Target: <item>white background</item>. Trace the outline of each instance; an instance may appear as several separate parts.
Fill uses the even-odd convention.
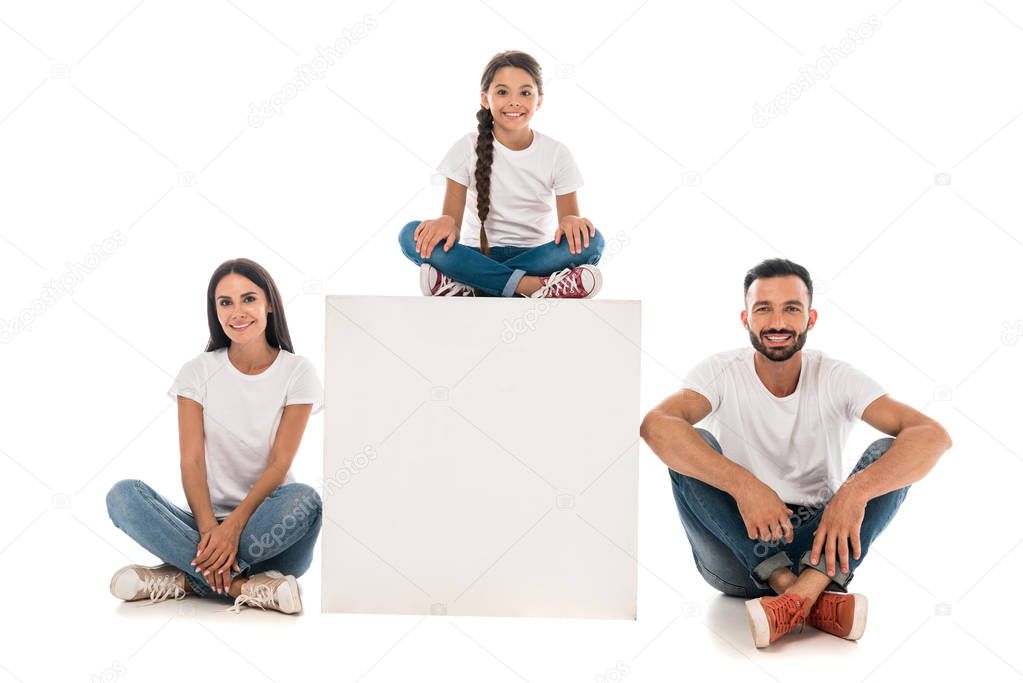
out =
[[[0,4],[0,243],[2,414],[0,477],[5,486],[0,543],[5,591],[0,680],[176,680],[234,676],[281,681],[328,677],[344,680],[660,680],[728,674],[752,680],[821,676],[881,680],[933,674],[1002,680],[1023,675],[1012,591],[1023,568],[1017,514],[1023,443],[1018,427],[1023,315],[1017,293],[1022,234],[1021,184],[1023,10],[1009,2],[864,2],[832,9],[817,3],[513,3],[367,3],[148,2]],[[817,632],[791,637],[765,652],[753,651],[739,601],[719,597],[697,575],[675,511],[665,467],[644,447],[641,452],[639,620],[630,622],[319,615],[314,598],[303,616],[218,613],[219,603],[195,600],[144,607],[119,604],[105,592],[110,574],[127,561],[153,561],[108,522],[103,499],[113,481],[132,476],[174,495],[178,485],[176,419],[165,389],[182,363],[204,349],[206,278],[223,259],[247,255],[268,267],[283,291],[296,350],[322,366],[323,294],[416,294],[418,274],[397,249],[396,232],[406,220],[437,215],[443,198],[432,168],[456,138],[474,128],[481,69],[494,51],[529,50],[546,69],[545,100],[534,126],[569,145],[585,175],[581,209],[608,237],[602,297],[643,299],[643,408],[674,392],[686,370],[709,353],[748,343],[739,323],[742,275],[756,261],[779,254],[807,265],[817,282],[819,320],[808,344],[852,362],[947,426],[956,444],[908,500],[858,573],[853,588],[871,597],[871,621],[863,640],[854,645]],[[258,129],[249,125],[250,105],[265,102],[318,53],[369,16],[376,27]],[[764,127],[753,126],[754,105],[770,101],[872,14],[881,26]],[[41,300],[45,287],[119,231],[125,241],[49,305]],[[300,480],[317,481],[323,423],[312,420],[295,467]],[[850,460],[877,435],[864,427],[849,442]],[[301,580],[309,597],[319,594],[316,568]],[[534,396],[537,410],[554,410],[560,397]],[[32,329],[8,331],[20,315]]]

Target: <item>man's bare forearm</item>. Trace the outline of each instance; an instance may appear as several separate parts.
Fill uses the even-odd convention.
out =
[[[865,502],[877,497],[917,482],[930,472],[942,454],[951,447],[951,439],[941,426],[933,422],[908,427],[900,431],[892,446],[877,460],[868,467],[849,477],[842,487]]]
[[[641,425],[641,436],[656,455],[672,470],[704,482],[735,497],[738,492],[755,478],[750,472],[716,451],[705,441],[691,424],[683,419],[656,410],[649,413]]]

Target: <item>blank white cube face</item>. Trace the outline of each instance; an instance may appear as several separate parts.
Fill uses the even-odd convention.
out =
[[[326,389],[322,607],[324,611],[428,614],[636,618],[637,488],[640,349],[640,303],[632,301],[376,297],[326,297]]]

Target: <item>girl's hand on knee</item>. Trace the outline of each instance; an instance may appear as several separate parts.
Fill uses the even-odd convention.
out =
[[[568,242],[570,254],[581,254],[582,248],[589,248],[589,238],[595,235],[595,228],[589,219],[572,215],[566,215],[561,218],[554,237],[555,244],[560,244],[561,238],[565,237]]]
[[[422,221],[413,232],[416,243],[416,251],[422,258],[426,259],[430,257],[435,246],[440,242],[444,242],[443,251],[448,252],[458,240],[460,231],[457,225],[452,217],[445,215],[437,219]]]

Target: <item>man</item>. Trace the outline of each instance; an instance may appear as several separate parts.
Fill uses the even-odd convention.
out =
[[[888,396],[876,382],[850,365],[803,346],[818,317],[812,306],[812,281],[805,267],[777,258],[759,263],[744,277],[745,308],[740,317],[753,346],[713,355],[690,371],[680,390],[646,414],[640,435],[669,468],[675,499],[699,571],[709,583],[728,595],[743,596],[756,647],[765,647],[803,622],[844,638],[858,640],[866,626],[866,596],[846,593],[846,587],[874,539],[885,528],[905,498],[909,486],[927,474],[952,442],[939,423]],[[847,479],[843,477],[842,452],[849,433],[858,418],[892,437],[871,443]],[[706,430],[693,426],[707,418]]]

